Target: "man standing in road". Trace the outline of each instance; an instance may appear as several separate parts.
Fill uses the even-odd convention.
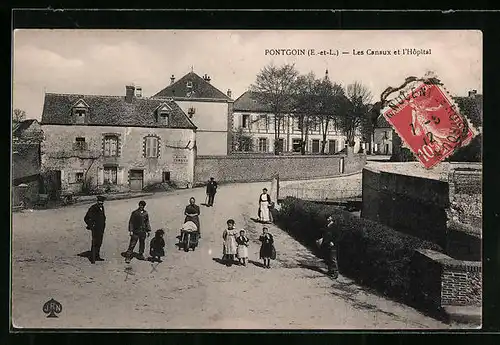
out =
[[[208,182],[206,189],[206,192],[208,196],[208,201],[207,206],[211,207],[212,205],[213,207],[214,200],[218,185],[216,181],[215,181],[213,177],[212,176]]]
[[[129,223],[130,243],[128,249],[125,254],[126,262],[130,263],[133,255],[133,251],[138,241],[139,241],[139,255],[137,258],[140,260],[145,260],[144,256],[145,246],[145,241],[146,237],[150,235],[151,230],[149,216],[145,208],[146,202],[142,200],[139,203],[139,207],[131,213]]]
[[[328,274],[332,276],[336,280],[338,277],[337,251],[338,231],[334,227],[333,217],[330,215],[327,219],[327,225],[323,236],[322,247],[324,258],[328,266]]]
[[[100,249],[102,244],[105,227],[106,218],[103,204],[105,200],[105,196],[97,196],[97,202],[89,208],[84,218],[84,222],[87,224],[86,228],[91,231],[92,239],[91,243],[90,260],[92,264],[95,264],[95,261],[105,261],[100,256]]]

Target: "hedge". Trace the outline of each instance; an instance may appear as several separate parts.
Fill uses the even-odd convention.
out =
[[[363,285],[373,288],[387,296],[408,302],[412,301],[410,285],[411,279],[411,259],[414,254],[414,250],[419,248],[436,250],[442,252],[442,248],[434,244],[409,235],[398,232],[388,227],[369,220],[357,217],[338,207],[310,202],[288,197],[281,204],[281,208],[276,221],[279,226],[300,241],[314,250],[316,246],[315,241],[322,236],[322,230],[326,224],[327,215],[332,215],[335,223],[335,228],[339,230],[338,255],[338,263],[340,273],[353,279]]]

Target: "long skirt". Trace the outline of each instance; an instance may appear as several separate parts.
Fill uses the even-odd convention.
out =
[[[244,258],[248,258],[248,247],[244,245],[238,245],[237,252],[237,257],[240,259]]]
[[[235,239],[234,236],[228,236],[226,240],[224,241],[223,250],[223,254],[226,255],[236,255],[237,253],[237,244]]]
[[[266,222],[270,222],[270,218],[269,203],[266,201],[262,201],[260,204],[260,221]]]

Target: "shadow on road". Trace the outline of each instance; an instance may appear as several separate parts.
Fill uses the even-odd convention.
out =
[[[85,251],[83,252],[82,252],[78,254],[77,255],[77,256],[87,258],[90,262],[91,260],[91,251]]]
[[[308,269],[322,274],[327,275],[327,271],[326,271],[320,267],[315,265],[306,264],[302,263],[300,263],[299,262],[298,267]]]
[[[227,263],[229,262],[220,258],[212,258],[212,260],[222,265],[227,266],[237,265],[237,266],[241,265],[239,261],[235,261],[235,260],[231,263]]]
[[[262,268],[264,268],[264,264],[260,262],[252,260],[247,261],[255,266]]]

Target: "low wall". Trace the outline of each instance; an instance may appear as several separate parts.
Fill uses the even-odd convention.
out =
[[[360,198],[362,194],[362,184],[361,177],[357,178],[351,177],[337,177],[326,180],[295,182],[281,186],[279,192],[279,199],[281,200],[287,197],[293,197],[305,200],[314,201],[332,201],[356,198]]]
[[[412,284],[413,294],[417,302],[428,306],[432,306],[435,309],[440,309],[445,306],[475,306],[480,307],[482,304],[482,283],[481,262],[456,260],[444,254],[430,250],[417,250],[412,260]]]
[[[272,176],[279,175],[280,180],[295,180],[319,178],[337,176],[354,172],[360,171],[366,163],[366,155],[362,154],[342,155],[296,155],[291,156],[259,155],[239,155],[238,154],[225,156],[196,156],[195,175],[195,185],[205,184],[211,176],[220,183],[231,182],[254,182],[270,180]]]
[[[384,224],[397,230],[435,243],[444,248],[446,244],[447,216],[445,209],[449,206],[448,191],[448,183],[443,181],[387,172],[366,166],[363,170],[362,185],[362,206],[361,217],[369,219]]]

